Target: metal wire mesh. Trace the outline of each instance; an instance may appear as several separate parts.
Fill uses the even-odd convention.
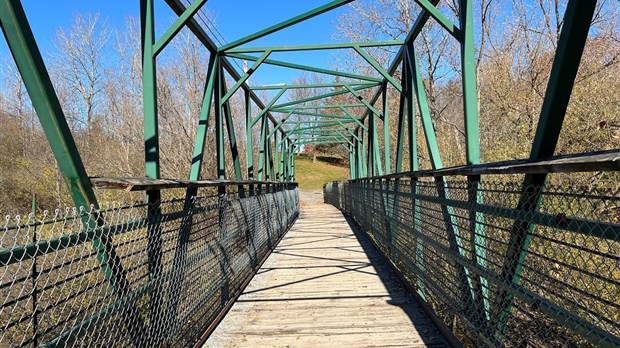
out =
[[[75,347],[98,346],[129,347],[190,346],[196,342],[254,271],[298,216],[299,207],[297,186],[293,184],[263,186],[229,186],[219,194],[211,189],[204,189],[186,199],[169,199],[149,204],[142,202],[106,206],[101,209],[65,209],[39,216],[7,218],[0,226],[0,346],[20,347],[33,346],[68,346]],[[94,218],[97,227],[93,229],[86,227]],[[161,209],[155,214],[147,214],[154,207]]]
[[[473,346],[544,347],[620,346],[620,196],[608,190],[547,186],[542,189],[542,200],[538,211],[528,212],[516,208],[522,193],[523,177],[515,175],[505,181],[468,182],[464,177],[436,178],[383,178],[331,183],[324,187],[325,201],[350,214],[419,294],[463,341]],[[515,226],[526,222],[529,240],[515,237]]]

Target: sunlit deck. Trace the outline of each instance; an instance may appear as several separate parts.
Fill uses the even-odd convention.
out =
[[[302,194],[301,213],[300,218],[279,244],[206,343],[206,347],[272,347],[301,346],[344,347],[447,346],[447,342],[422,309],[366,238],[352,227],[342,213],[332,206]]]

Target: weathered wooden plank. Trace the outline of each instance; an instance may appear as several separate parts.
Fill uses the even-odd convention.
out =
[[[137,191],[141,191],[178,188],[201,187],[235,186],[242,185],[283,185],[296,184],[288,182],[262,181],[240,180],[202,180],[196,181],[172,179],[134,178],[127,178],[119,177],[115,178],[105,177],[91,177],[90,179],[93,186],[98,189],[112,189],[123,190],[132,192]]]
[[[370,178],[363,178],[352,181],[361,181],[367,179],[372,179],[383,178],[388,179],[412,177],[434,177],[457,176],[511,174],[555,173],[620,171],[620,150],[611,150],[592,153],[578,154],[559,156],[543,160],[518,160],[506,161],[466,166],[458,166],[434,170],[428,170],[404,172]]]

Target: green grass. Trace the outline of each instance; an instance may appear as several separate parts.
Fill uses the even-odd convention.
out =
[[[307,190],[313,190],[322,189],[323,185],[328,182],[348,179],[349,175],[349,171],[347,163],[343,163],[336,158],[323,155],[317,155],[317,159],[315,163],[312,163],[312,156],[303,154],[295,158],[295,164],[296,180],[299,184],[300,189]]]

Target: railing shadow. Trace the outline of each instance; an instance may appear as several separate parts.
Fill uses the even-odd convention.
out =
[[[449,346],[444,337],[439,330],[433,323],[414,297],[408,290],[380,253],[351,217],[343,213],[341,213],[358,241],[384,286],[390,295],[391,299],[387,301],[390,305],[398,306],[407,316],[417,331],[425,346],[438,347]]]

